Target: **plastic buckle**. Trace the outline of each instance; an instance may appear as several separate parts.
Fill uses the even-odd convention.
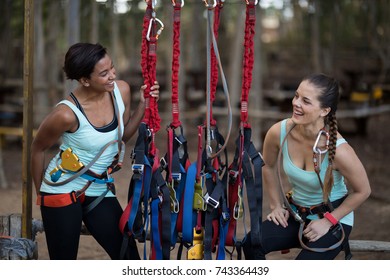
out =
[[[239,172],[235,170],[231,170],[233,169],[229,170],[229,179],[232,183],[236,183],[235,182],[239,174]]]
[[[139,179],[143,174],[144,169],[144,165],[142,164],[132,164],[132,171],[135,177],[137,177]]]
[[[173,180],[175,180],[177,182],[181,181],[181,173],[172,173],[171,175]]]
[[[207,204],[211,206],[215,209],[219,206],[219,201],[216,200],[210,196],[209,195],[207,192],[204,196],[204,200],[206,203]]]
[[[165,170],[167,167],[167,162],[165,158],[163,156],[160,160],[160,164],[161,168]]]

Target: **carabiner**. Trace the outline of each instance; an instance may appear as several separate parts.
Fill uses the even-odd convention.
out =
[[[329,140],[330,136],[328,132],[326,130],[322,129],[321,129],[318,134],[317,138],[313,147],[313,151],[314,153],[323,154],[327,152],[329,147]],[[323,150],[317,147],[319,143],[320,139],[322,135],[325,135],[326,137],[325,149]]]
[[[155,17],[153,18],[151,18],[150,21],[146,37],[147,40],[150,41],[150,35],[152,27],[153,22],[154,20],[158,22],[161,26],[159,30],[156,33],[156,39],[158,39],[159,35],[160,35],[164,28],[164,23],[163,25],[162,21]]]

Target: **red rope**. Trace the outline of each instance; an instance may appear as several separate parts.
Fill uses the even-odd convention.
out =
[[[181,124],[179,117],[179,74],[180,62],[179,64],[180,56],[180,28],[181,24],[180,20],[181,12],[181,1],[175,1],[173,19],[173,47],[172,70],[172,121],[170,125],[174,129],[180,126]]]
[[[248,99],[252,81],[252,73],[254,62],[254,45],[255,25],[256,21],[254,0],[247,3],[246,10],[246,18],[245,31],[244,48],[243,71],[242,87],[241,98],[241,124],[245,127],[250,127],[248,120]]]
[[[143,23],[141,53],[141,61],[142,73],[146,87],[144,94],[146,105],[144,117],[144,122],[148,125],[152,132],[152,139],[150,147],[150,154],[155,156],[156,150],[154,139],[154,134],[159,131],[161,119],[159,115],[157,101],[156,99],[150,97],[150,89],[156,80],[157,48],[157,24],[155,20],[152,16],[153,12],[152,1],[148,1]]]
[[[216,56],[214,52],[212,42],[210,47],[211,49],[210,59],[211,61],[211,78],[210,82],[211,86],[210,93],[210,103],[213,104],[215,100],[217,86],[218,84],[218,64]],[[223,4],[221,0],[217,0],[218,3],[214,10],[214,23],[213,28],[215,39],[218,40],[218,32],[220,24],[220,19],[221,9],[223,8]],[[216,126],[216,121],[213,117],[212,110],[212,105],[210,108],[210,125],[212,126]]]

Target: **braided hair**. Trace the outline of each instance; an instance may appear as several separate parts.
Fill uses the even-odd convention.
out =
[[[333,164],[336,152],[337,133],[338,129],[336,115],[337,107],[340,97],[340,90],[339,84],[337,80],[324,74],[311,74],[304,79],[314,86],[320,90],[319,100],[321,108],[330,108],[330,111],[324,120],[325,127],[328,129],[330,137],[329,142],[328,155],[328,159],[329,163],[326,171],[324,183],[324,187],[323,191],[324,201],[328,201],[330,193],[332,189],[334,181],[333,176]]]

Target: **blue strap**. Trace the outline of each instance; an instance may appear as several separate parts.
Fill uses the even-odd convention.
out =
[[[159,205],[160,201],[158,197],[152,201],[151,206],[151,226],[152,234],[153,248],[155,252],[156,261],[157,260],[161,260],[162,258],[162,250],[160,237],[159,222]]]
[[[138,212],[138,210],[140,203],[139,204],[141,198],[142,190],[144,187],[144,194],[148,194],[149,192],[151,176],[151,167],[148,159],[145,155],[144,158],[144,170],[142,175],[140,176],[133,176],[133,180],[135,181],[134,188],[132,205],[130,214],[128,220],[128,227],[131,232],[136,236],[143,233],[144,228],[140,228],[138,232],[134,232],[133,226]],[[148,197],[148,195],[144,196]],[[145,226],[145,221],[144,224]]]
[[[218,260],[225,260],[225,246],[227,233],[228,231],[229,223],[221,216],[219,221],[220,225],[219,230],[219,241],[217,257]]]
[[[102,184],[113,183],[114,181],[115,180],[111,177],[109,178],[104,178],[100,179],[91,175],[85,173],[81,175],[81,177],[89,181],[91,181],[95,183]],[[75,173],[77,172],[73,172],[71,173]]]
[[[197,166],[197,162],[193,162],[189,167],[187,171],[184,194],[183,207],[183,223],[182,228],[183,241],[191,243],[193,242],[193,229],[195,225],[196,219],[196,214],[193,210],[193,202],[194,192],[195,188],[194,188],[196,176]]]
[[[180,213],[176,213],[172,212],[171,215],[171,246],[175,246],[177,242],[177,234],[178,236],[177,228],[176,223],[177,225],[177,219]],[[183,166],[180,163],[181,178],[180,182],[176,190],[176,196],[179,202],[180,200],[181,202],[182,194],[183,194],[186,182],[186,172]],[[180,204],[179,209],[183,208]]]

